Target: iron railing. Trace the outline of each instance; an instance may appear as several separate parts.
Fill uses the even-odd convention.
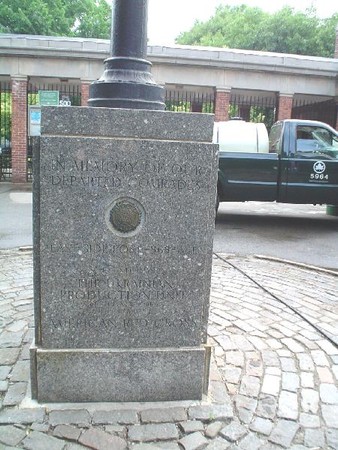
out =
[[[69,103],[69,106],[81,106],[81,86],[78,84],[64,84],[42,83],[29,83],[28,88],[28,106],[34,105],[38,104],[39,98],[38,94],[39,90],[48,91],[59,91],[59,95],[60,101],[65,101],[65,104]],[[27,161],[27,177],[28,181],[32,181],[32,138],[28,136]]]
[[[0,81],[0,150],[0,181],[5,181],[11,179],[11,124],[12,106],[12,102],[11,85],[9,81]]]
[[[268,131],[276,120],[277,106],[277,100],[275,95],[273,96],[253,95],[240,93],[231,93],[230,99],[229,118],[240,117],[244,120],[250,122],[264,122]]]
[[[293,102],[292,114],[292,118],[296,119],[317,120],[328,124],[335,128],[337,121],[337,108],[336,103],[334,99],[330,99],[328,100],[315,102],[314,100],[307,100],[303,98],[301,99],[295,99]]]
[[[185,91],[180,91],[166,90],[165,99],[166,109],[167,111],[184,112],[193,112],[214,113],[214,102],[215,104],[214,94]]]

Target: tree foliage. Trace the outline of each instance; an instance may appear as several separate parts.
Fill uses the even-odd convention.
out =
[[[196,22],[191,30],[180,34],[176,40],[179,44],[223,47],[241,49],[329,57],[333,57],[335,42],[335,30],[338,24],[338,13],[327,19],[318,18],[316,10],[313,6],[304,12],[297,11],[293,8],[286,6],[273,14],[267,13],[256,7],[250,7],[246,5],[234,6],[225,5],[217,8],[215,15],[205,22]]]
[[[5,33],[42,35],[104,38],[109,38],[110,30],[110,7],[105,0],[1,0],[0,5],[0,32]]]

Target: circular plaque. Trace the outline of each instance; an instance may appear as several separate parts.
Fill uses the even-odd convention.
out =
[[[115,200],[109,207],[106,213],[106,219],[111,230],[121,236],[131,236],[137,233],[143,225],[145,215],[143,206],[135,199],[128,197],[123,197]]]

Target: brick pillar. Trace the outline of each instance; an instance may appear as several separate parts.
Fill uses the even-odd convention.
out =
[[[228,89],[217,89],[216,87],[215,96],[215,120],[216,122],[221,121],[225,121],[229,120],[229,116],[230,94],[230,90]]]
[[[89,87],[91,83],[89,81],[85,81],[81,80],[81,106],[88,106],[89,92]]]
[[[293,96],[291,95],[280,94],[279,97],[279,105],[278,109],[277,120],[280,120],[291,119],[292,114]]]
[[[28,81],[27,77],[12,77],[12,114],[11,137],[12,159],[12,183],[22,183],[27,181],[27,139],[28,141],[27,132],[27,91]]]

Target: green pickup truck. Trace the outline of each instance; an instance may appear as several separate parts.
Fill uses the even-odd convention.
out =
[[[290,120],[276,122],[271,129],[269,136],[269,143],[261,154],[259,149],[254,153],[235,151],[222,151],[222,146],[220,141],[218,185],[217,196],[217,208],[219,202],[260,201],[275,201],[284,203],[307,204],[321,204],[338,205],[338,133],[328,125],[321,122],[306,120]],[[239,135],[238,140],[242,139]]]

